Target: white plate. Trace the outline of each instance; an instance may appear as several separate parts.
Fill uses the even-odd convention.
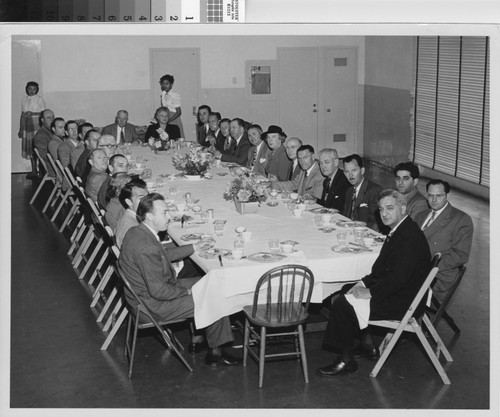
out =
[[[226,249],[214,248],[213,249],[203,250],[199,252],[199,256],[205,259],[216,259],[220,254],[222,257],[226,257],[231,255],[231,251]]]
[[[280,254],[265,252],[257,252],[259,253],[255,253],[248,256],[248,259],[257,262],[269,263],[270,262],[276,262],[285,258],[287,256]]]
[[[361,221],[347,221],[341,220],[336,223],[337,226],[346,227],[366,227],[366,223]]]

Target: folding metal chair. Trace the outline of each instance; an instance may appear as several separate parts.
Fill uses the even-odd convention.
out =
[[[64,168],[59,160],[55,160],[55,164],[57,176],[61,178],[63,184],[62,191],[63,189],[63,194],[62,198],[53,215],[50,222],[54,222],[62,208],[71,196],[74,196],[73,188],[71,182],[66,177],[66,173]]]
[[[183,348],[172,333],[166,326],[172,324],[186,321],[188,320],[162,321],[157,321],[153,316],[151,312],[137,295],[132,287],[123,274],[117,261],[115,266],[118,275],[126,289],[136,302],[136,306],[132,306],[125,301],[129,313],[128,318],[127,332],[125,344],[125,355],[129,360],[129,379],[132,375],[134,358],[136,347],[137,335],[139,330],[155,327],[160,333],[168,348],[174,351],[177,356],[187,369],[191,372],[194,371],[181,352]],[[118,260],[119,256],[119,249],[114,245],[112,249],[115,259]]]
[[[439,255],[437,263],[435,257],[433,260],[433,267],[421,287],[401,321],[393,320],[369,320],[370,325],[391,329],[384,338],[379,348],[381,355],[370,374],[371,377],[376,377],[378,373],[386,361],[403,332],[410,332],[416,334],[429,358],[440,376],[444,384],[448,385],[451,383],[439,360],[439,356],[441,352],[448,362],[453,361],[451,355],[442,341],[424,310],[421,320],[414,316],[417,309],[424,296],[428,293],[430,286],[438,271],[438,267],[436,265],[439,260],[440,254],[435,255]],[[423,332],[420,321],[424,323],[436,345],[435,352],[429,343]]]
[[[456,334],[460,334],[461,332],[460,328],[456,324],[453,318],[447,313],[447,309],[456,291],[460,285],[462,279],[466,271],[465,265],[461,265],[459,269],[458,275],[456,280],[450,288],[441,303],[433,294],[432,298],[432,302],[431,306],[435,308],[428,307],[428,311],[433,314],[432,323],[436,328],[438,324],[442,317]]]
[[[304,340],[303,325],[309,316],[307,312],[314,283],[313,273],[306,267],[301,265],[284,265],[272,269],[262,275],[257,284],[254,294],[253,304],[244,307],[243,311],[246,316],[245,325],[243,359],[243,366],[246,366],[248,354],[259,364],[259,389],[263,384],[265,358],[287,357],[291,356],[301,360],[305,382],[308,383],[307,359]],[[295,348],[292,352],[266,353],[266,338],[280,342],[293,342]],[[268,333],[268,329],[281,329],[284,331]],[[264,296],[264,303],[259,304],[259,295]],[[255,329],[251,326],[260,326],[260,335]]]
[[[56,185],[56,180],[49,172],[46,163],[41,157],[37,148],[34,148],[34,151],[38,159],[44,168],[45,174],[30,201],[29,204],[32,205],[41,191],[43,187],[46,182],[51,182],[53,185],[55,189]]]
[[[51,154],[49,153],[46,155],[50,165],[56,176],[55,182],[55,186],[52,191],[43,209],[42,208],[42,213],[46,212],[49,206],[53,207],[58,199],[63,197],[62,185],[63,181],[61,176],[58,172],[55,162]]]

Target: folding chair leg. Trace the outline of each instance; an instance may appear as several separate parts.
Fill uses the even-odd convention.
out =
[[[64,204],[67,200],[71,192],[71,189],[69,189],[69,190],[65,192],[60,203],[59,204],[51,219],[51,222],[54,222],[63,206],[64,206]]]
[[[412,324],[418,337],[428,356],[442,380],[445,385],[450,385],[451,383],[438,359],[434,353],[428,341],[424,335],[420,327],[417,323],[416,327]]]
[[[127,317],[128,313],[128,311],[125,307],[121,312],[111,330],[100,349],[101,350],[106,350],[118,331],[124,321]]]
[[[110,265],[105,272],[102,279],[101,280],[96,288],[94,293],[93,295],[93,299],[90,307],[92,308],[96,306],[98,301],[101,297],[101,295],[105,287],[112,275],[113,271],[113,267]]]
[[[114,300],[118,293],[118,292],[115,286],[110,294],[104,306],[96,320],[96,322],[101,323],[109,308],[112,304]],[[120,300],[118,300],[117,305],[119,301]]]
[[[266,330],[267,330],[265,326],[261,326],[261,335],[259,357],[259,388],[262,388],[263,384],[264,370],[265,359],[266,339]]]
[[[55,194],[58,192],[59,187],[60,186],[56,185],[55,186],[51,192],[51,193],[48,198],[44,207],[42,210],[42,213],[45,213],[47,210],[50,204],[52,199],[53,199]]]
[[[248,352],[248,348],[250,331],[249,325],[250,326],[248,319],[245,319],[244,339],[243,346],[243,366],[247,365]]]
[[[84,220],[84,216],[82,215],[70,238],[70,240],[73,244],[75,240],[80,238],[76,236],[81,236],[81,233],[83,233],[83,228],[84,230],[83,224]],[[68,253],[68,255],[71,254],[72,250],[71,249]]]
[[[123,304],[121,300],[119,300],[113,309],[102,329],[104,331],[108,331],[113,325],[114,320],[115,318],[118,314],[120,310],[123,306]]]
[[[183,355],[175,345],[175,344],[164,329],[162,329],[161,333],[165,341],[170,348],[176,353],[178,357],[190,372],[194,372],[192,368],[186,360]]]
[[[74,267],[72,268],[77,269],[82,259],[84,254],[87,250],[91,243],[93,236],[93,228],[89,228],[89,229],[85,237],[72,262]]]
[[[59,230],[60,233],[62,233],[65,228],[71,221],[74,217],[75,216],[79,206],[80,205],[78,201],[75,201],[75,202],[69,212],[62,224]]]
[[[92,285],[100,272],[102,267],[104,263],[107,258],[107,256],[103,256],[99,261],[98,265],[97,265],[92,274],[88,282],[89,285]]]
[[[132,345],[131,351],[129,355],[129,371],[128,378],[131,379],[133,368],[133,364],[135,353],[136,343],[137,339],[138,325],[138,320],[134,320],[134,327]]]
[[[305,383],[309,383],[306,353],[304,338],[303,327],[304,326],[300,325],[298,326],[299,338],[300,352]]]
[[[395,345],[401,334],[403,329],[399,329],[391,335],[392,334],[388,333],[382,342],[380,346],[380,351],[381,355],[370,374],[371,377],[376,377],[378,373],[384,364]]]
[[[46,181],[48,181],[50,177],[48,177],[50,176],[46,173],[36,190],[29,203],[31,205],[33,204],[37,197],[44,185]]]
[[[448,362],[452,362],[454,360],[440,337],[432,323],[427,315],[428,314],[424,314],[423,321],[436,344],[436,355],[439,360],[440,351]]]
[[[97,244],[90,257],[86,263],[85,267],[82,270],[79,276],[79,279],[82,280],[85,276],[87,272],[102,246],[103,246],[103,242],[101,239]]]

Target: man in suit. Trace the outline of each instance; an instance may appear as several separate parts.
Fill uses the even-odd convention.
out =
[[[74,120],[69,120],[65,125],[65,131],[67,136],[57,150],[57,155],[63,167],[69,166],[74,167],[79,157],[84,150],[84,144],[79,140],[78,133],[78,124]]]
[[[161,321],[190,319],[194,314],[194,301],[192,295],[191,288],[200,278],[195,278],[178,280],[171,262],[192,255],[196,246],[186,245],[166,251],[162,246],[159,240],[158,233],[166,230],[169,222],[168,208],[163,196],[157,193],[152,193],[142,198],[138,206],[136,215],[142,224],[130,229],[126,234],[123,242],[119,259],[119,264],[125,279],[129,281],[137,295],[151,311],[155,318]],[[236,365],[242,361],[228,355],[222,350],[221,346],[234,340],[228,316],[208,326],[205,330],[209,348],[205,361],[208,366],[225,366]],[[134,306],[136,302],[126,289],[125,294],[128,303]]]
[[[279,190],[296,191],[300,196],[304,196],[308,195],[317,199],[321,198],[323,190],[323,184],[324,178],[321,172],[318,164],[314,157],[314,148],[310,145],[303,145],[297,150],[298,159],[301,169],[301,173],[291,181],[272,181],[272,187]]]
[[[209,131],[209,116],[212,111],[209,105],[201,105],[198,109],[197,118],[198,120],[196,129],[197,141],[201,146],[208,147],[210,144],[207,138]]]
[[[417,187],[419,175],[419,171],[418,166],[410,162],[404,162],[399,164],[394,168],[393,172],[395,176],[396,187],[398,191],[405,195],[407,202],[407,213],[414,221],[416,214],[422,211],[428,210],[428,206],[426,198],[418,191]]]
[[[103,150],[99,149],[95,149],[89,156],[89,162],[91,166],[91,169],[87,178],[85,189],[86,192],[89,196],[95,202],[97,201],[98,193],[101,186],[108,178],[106,171],[108,167],[108,158]]]
[[[85,134],[84,139],[85,149],[80,156],[74,168],[77,175],[82,179],[82,182],[85,186],[85,182],[91,167],[88,161],[89,156],[92,151],[97,148],[99,139],[101,135],[98,131],[94,129],[89,129]]]
[[[215,150],[220,151],[218,152],[224,153],[224,151],[228,151],[230,146],[231,140],[230,133],[230,126],[231,120],[227,118],[223,118],[219,123],[219,130],[217,134],[214,146]]]
[[[54,161],[58,159],[58,155],[57,152],[59,147],[63,142],[65,136],[65,132],[64,128],[65,124],[65,120],[60,117],[56,117],[51,124],[51,130],[53,134],[49,142],[48,147],[48,151],[51,155],[53,157]]]
[[[324,339],[324,347],[337,350],[340,354],[333,363],[317,370],[318,375],[325,377],[332,377],[358,372],[355,357],[367,357],[374,360],[379,356],[379,352],[366,331],[366,323],[358,321],[355,306],[365,300],[369,309],[369,320],[399,320],[403,317],[427,276],[431,267],[431,255],[425,236],[417,225],[406,213],[405,197],[396,190],[384,190],[379,194],[378,205],[383,223],[391,230],[370,273],[341,295],[334,299],[331,313]],[[355,340],[361,332],[361,344],[355,348]]]
[[[117,153],[117,148],[118,146],[116,142],[116,138],[109,134],[103,134],[99,137],[98,142],[97,149],[101,149],[105,152],[108,159],[110,158]]]
[[[220,134],[220,129],[219,125],[221,120],[221,114],[218,112],[211,112],[209,115],[208,122],[209,126],[209,130],[207,134],[206,141],[208,141],[211,147],[215,146],[217,138]]]
[[[328,208],[332,208],[336,209],[340,212],[344,210],[346,192],[350,185],[341,169],[339,167],[339,160],[337,151],[335,149],[325,148],[319,152],[319,164],[322,175],[326,177],[323,182],[323,191],[320,199],[317,200],[318,204]]]
[[[271,125],[263,135],[271,152],[267,164],[265,172],[268,177],[271,181],[284,181],[288,180],[289,175],[292,163],[288,157],[284,146],[284,142],[287,136],[279,126]]]
[[[378,212],[377,197],[382,189],[379,185],[371,181],[364,177],[365,170],[362,158],[355,153],[344,158],[343,163],[345,175],[352,187],[347,190],[346,194],[346,198],[343,215],[355,221],[363,221],[372,229],[378,231],[382,226]]]
[[[249,140],[252,145],[248,152],[248,156],[247,167],[253,172],[257,174],[265,175],[265,168],[267,164],[271,151],[267,145],[262,139],[263,134],[261,126],[256,124],[254,124],[249,127],[248,132],[248,136]]]
[[[232,162],[246,167],[248,160],[248,152],[251,146],[244,129],[244,121],[240,118],[234,118],[230,124],[230,134],[231,138],[230,151],[225,151],[221,153],[220,151],[215,151],[214,156],[224,162]]]
[[[445,181],[439,180],[431,180],[426,186],[428,203],[431,210],[422,211],[416,215],[415,221],[422,229],[426,237],[433,255],[438,252],[442,254],[436,281],[433,286],[433,293],[440,302],[458,277],[459,267],[467,263],[472,243],[473,231],[473,224],[470,216],[450,204],[447,198],[451,186]]]
[[[293,180],[301,171],[300,164],[299,166],[297,155],[297,151],[303,144],[301,139],[296,137],[290,137],[285,143],[285,147],[286,153],[288,157],[292,162],[289,173],[287,180]]]
[[[50,165],[47,158],[48,149],[48,145],[52,137],[51,124],[55,117],[53,112],[49,109],[44,109],[40,114],[40,127],[37,131],[34,137],[34,148],[38,149],[40,156],[44,161],[48,170]],[[48,172],[52,175],[51,171]]]
[[[102,131],[102,135],[110,135],[114,137],[117,144],[131,143],[140,141],[139,135],[137,133],[135,125],[128,123],[128,119],[129,115],[126,110],[118,110],[114,123],[109,125],[105,126]]]

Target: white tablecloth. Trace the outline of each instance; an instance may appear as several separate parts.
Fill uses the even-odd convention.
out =
[[[239,215],[236,210],[232,201],[225,201],[222,196],[225,187],[234,178],[230,175],[220,176],[219,173],[228,173],[229,169],[215,166],[210,171],[213,175],[213,179],[189,180],[182,178],[171,180],[162,177],[164,184],[156,190],[177,203],[184,203],[184,194],[189,191],[194,199],[199,199],[198,205],[204,210],[214,209],[214,219],[223,219],[227,221],[223,236],[215,236],[212,223],[189,226],[182,229],[179,222],[171,222],[168,232],[172,239],[180,245],[185,244],[180,237],[187,233],[212,233],[216,239],[216,247],[231,250],[237,234],[234,229],[238,226],[244,226],[253,233],[252,239],[245,243],[244,254],[247,256],[255,252],[268,251],[268,239],[277,237],[281,241],[290,239],[300,243],[295,247],[298,251],[279,262],[271,263],[259,263],[244,259],[237,261],[223,258],[224,267],[220,266],[218,259],[206,260],[195,253],[192,258],[207,274],[192,288],[195,307],[195,323],[198,328],[203,328],[224,316],[240,311],[244,305],[252,304],[253,294],[257,281],[264,272],[281,264],[298,263],[309,267],[314,275],[315,284],[311,302],[320,302],[342,283],[357,280],[370,272],[373,263],[378,255],[380,247],[374,247],[372,252],[350,253],[339,253],[331,251],[331,247],[337,244],[335,230],[331,233],[324,233],[315,226],[313,213],[307,211],[300,217],[295,217],[278,197],[278,207],[270,207],[263,203],[256,214]],[[161,175],[177,173],[172,164],[172,153],[155,155],[146,148],[132,147],[132,155],[142,155],[146,160],[146,167],[151,168],[153,172],[152,182]],[[170,197],[168,189],[175,186],[178,194]],[[336,220],[346,219],[339,215],[334,215],[332,222],[334,228]],[[200,221],[200,215],[188,212],[196,221]]]

